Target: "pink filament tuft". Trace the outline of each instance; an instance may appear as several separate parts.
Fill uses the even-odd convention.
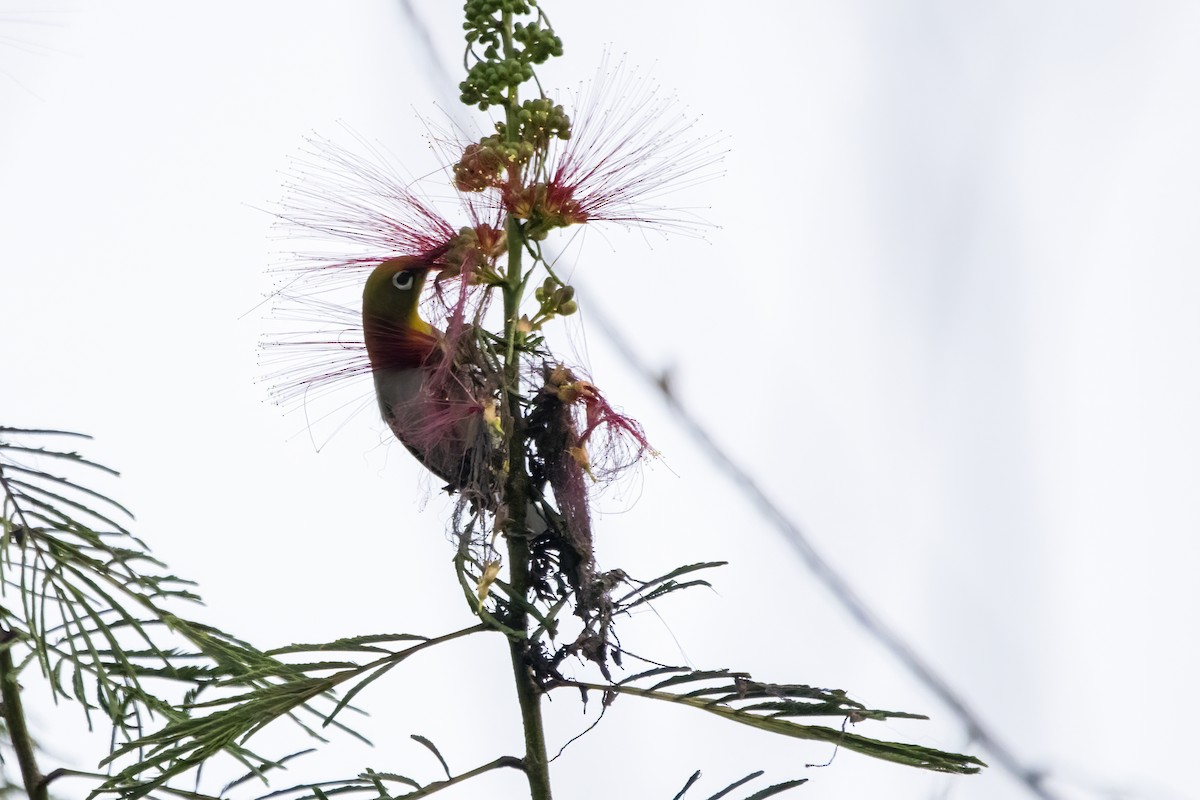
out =
[[[694,132],[695,121],[687,118],[674,97],[663,96],[657,85],[620,64],[576,93],[572,138],[555,144],[549,159],[547,199],[574,221],[610,221],[632,226],[695,234],[709,224],[691,211],[662,204],[665,196],[717,177],[724,151],[717,148],[721,140]]]

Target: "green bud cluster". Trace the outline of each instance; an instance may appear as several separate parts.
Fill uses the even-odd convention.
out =
[[[533,157],[534,149],[532,144],[524,141],[512,142],[506,141],[503,124],[498,122],[497,127],[498,133],[481,139],[481,144],[492,149],[497,152],[506,164],[523,164]]]
[[[531,12],[528,0],[467,0],[464,7],[466,19],[470,22],[482,18],[491,17],[500,12],[505,12],[513,14],[522,14]]]
[[[475,63],[468,71],[468,76],[460,85],[460,99],[465,105],[476,105],[483,111],[493,105],[503,106],[507,101],[508,90],[532,79],[534,74],[531,66],[518,58],[509,59],[482,61]]]
[[[507,126],[502,121],[496,124],[497,133],[465,148],[461,159],[453,168],[456,189],[475,192],[501,185],[504,168],[527,163],[537,151],[546,149],[553,138],[570,139],[571,123],[563,108],[546,97],[524,101],[516,115],[519,127],[516,142],[507,141]]]
[[[531,0],[466,0],[464,25],[469,54],[479,59],[469,67],[467,77],[459,86],[463,104],[478,106],[482,111],[493,105],[506,106],[515,95],[514,89],[534,77],[533,65],[543,63],[551,57],[561,55],[563,51],[561,40],[546,23],[539,9],[534,20],[512,24],[511,40],[505,41],[505,24],[513,15],[533,13],[537,4]],[[473,49],[482,45],[482,56]]]
[[[563,55],[563,48],[561,40],[551,29],[542,26],[539,20],[535,20],[527,24],[515,23],[513,31],[513,38],[522,45],[530,63],[537,64],[543,63],[551,57],[558,57]]]
[[[517,112],[517,117],[519,124],[518,138],[523,142],[528,142],[536,149],[545,149],[549,144],[551,139],[556,138],[565,140],[571,137],[571,120],[561,105],[554,104],[550,98],[539,98],[525,101]]]
[[[539,304],[539,309],[530,323],[533,330],[537,330],[546,322],[557,316],[568,316],[574,314],[578,309],[577,303],[574,299],[574,291],[573,287],[563,284],[554,277],[550,276],[546,278],[542,285],[535,289],[534,296]]]

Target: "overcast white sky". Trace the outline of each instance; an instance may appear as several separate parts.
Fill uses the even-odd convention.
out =
[[[623,494],[600,502],[601,564],[648,578],[686,561],[728,559],[713,592],[674,599],[622,625],[625,644],[667,660],[750,670],[758,679],[840,686],[871,706],[927,712],[934,721],[858,729],[978,753],[952,715],[851,621],[764,521],[720,477],[588,320],[589,302],[603,305],[654,364],[671,369],[679,395],[810,534],[868,601],[938,668],[1006,742],[1064,798],[1190,796],[1197,714],[1200,485],[1200,224],[1200,6],[1186,2],[908,2],[653,3],[613,0],[602,5],[546,1],[568,53],[544,75],[548,87],[590,78],[605,45],[646,67],[731,145],[725,176],[679,197],[720,225],[701,240],[592,232],[574,250],[583,324],[573,340],[608,397],[641,420],[664,458]],[[306,134],[346,138],[343,125],[386,148],[414,175],[437,167],[421,135],[444,91],[397,0],[178,4],[143,1],[14,3],[0,3],[0,424],[78,429],[96,436],[89,454],[124,473],[114,492],[137,513],[136,531],[177,571],[200,582],[208,619],[264,646],[392,630],[436,634],[470,622],[453,579],[441,516],[447,509],[369,409],[348,418],[317,453],[302,416],[269,404],[256,349],[280,248],[267,213]],[[947,779],[842,753],[827,770],[828,748],[781,740],[679,710],[624,702],[553,766],[561,798],[671,797],[697,767],[710,793],[751,770],[812,779],[797,797],[1026,797],[1002,771]],[[284,780],[351,775],[366,766],[436,778],[437,768],[408,734],[429,735],[459,772],[519,747],[504,647],[485,641],[458,645],[405,665],[363,696],[373,751],[342,738]],[[460,3],[413,2],[457,81]],[[550,707],[552,749],[589,724],[565,695]],[[495,774],[445,797],[520,796],[520,776]],[[39,709],[65,759],[85,746],[66,739],[73,715]]]

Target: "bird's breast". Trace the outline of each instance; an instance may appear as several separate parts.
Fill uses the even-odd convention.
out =
[[[412,369],[378,369],[373,372],[376,395],[381,415],[389,424],[394,416],[401,415],[408,418],[420,413],[419,406],[427,370],[416,368]]]
[[[481,422],[481,406],[462,391],[448,392],[447,387],[459,387],[455,382],[440,386],[434,377],[434,371],[427,368],[374,370],[374,382],[381,415],[399,441],[431,471],[455,487],[461,486],[473,469],[479,445],[487,439]]]

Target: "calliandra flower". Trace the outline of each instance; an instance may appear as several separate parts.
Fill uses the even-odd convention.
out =
[[[367,272],[389,257],[426,255],[443,249],[460,231],[429,200],[400,178],[377,152],[371,157],[362,156],[328,139],[313,137],[306,140],[306,149],[292,161],[283,201],[275,213],[283,236],[290,240],[303,239],[316,240],[326,247],[335,242],[340,249],[294,253],[296,263],[286,269],[294,279],[324,291],[346,284],[360,286]]]
[[[687,118],[676,97],[665,95],[657,84],[619,64],[610,70],[603,66],[601,76],[574,92],[570,139],[551,137],[545,165],[533,164],[520,181],[510,180],[502,189],[503,203],[516,216],[527,221],[527,234],[536,239],[556,227],[593,222],[607,222],[668,232],[695,234],[710,224],[690,210],[667,204],[670,195],[716,177],[724,154],[720,140],[697,132],[695,120]]]
[[[431,289],[423,296],[422,307],[428,317],[455,346],[460,335],[485,312],[486,296],[482,284],[495,275],[495,260],[506,248],[500,209],[476,197],[463,195],[458,207],[466,224],[455,225],[412,183],[398,178],[398,171],[376,152],[363,156],[327,139],[313,137],[292,165],[283,200],[275,212],[279,234],[291,240],[301,239],[320,248],[294,252],[290,263],[279,269],[283,285],[273,293],[275,318],[312,325],[275,334],[263,344],[273,371],[266,377],[276,383],[275,398],[286,402],[343,379],[370,372],[359,312],[362,287],[369,273],[380,264],[394,258],[417,258],[432,271]]]

